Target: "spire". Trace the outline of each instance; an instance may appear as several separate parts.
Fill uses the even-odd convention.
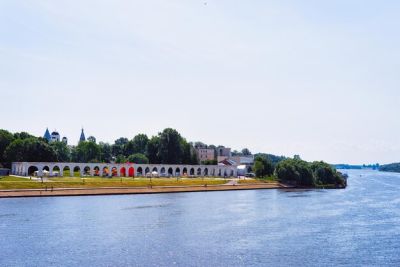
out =
[[[86,140],[84,132],[84,129],[82,128],[79,142],[84,141]]]
[[[47,141],[51,141],[51,136],[49,131],[47,127],[44,135],[43,138],[47,140]]]

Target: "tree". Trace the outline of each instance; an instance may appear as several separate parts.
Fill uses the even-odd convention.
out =
[[[149,139],[146,134],[137,134],[132,140],[133,149],[133,153],[135,153],[146,154],[147,150],[147,146],[149,142]]]
[[[148,164],[149,162],[149,160],[144,154],[138,153],[134,154],[133,154],[128,157],[128,162],[139,164]]]
[[[0,129],[0,162],[4,162],[4,151],[6,150],[7,146],[11,144],[15,139],[13,135],[14,134],[12,134],[6,130]]]
[[[30,138],[34,138],[36,137],[26,132],[20,132],[18,133],[14,133],[14,138],[17,139],[21,139],[21,140]]]
[[[276,167],[276,173],[279,179],[283,181],[287,181],[294,182],[298,185],[303,186],[315,186],[315,180],[310,164],[304,161],[297,159],[286,159],[286,160],[279,162]]]
[[[316,162],[318,161],[311,163],[311,168],[312,170],[317,184],[325,185],[332,184],[339,184],[344,185],[344,178],[330,165],[322,161]]]
[[[272,175],[274,171],[274,167],[270,159],[267,157],[257,156],[259,157],[256,157],[254,162],[253,169],[257,177],[261,177],[270,176]]]
[[[17,139],[12,142],[6,149],[4,153],[4,156],[7,162],[20,162],[24,161],[33,162],[35,161],[40,162],[53,162],[57,161],[57,155],[53,148],[47,143],[37,138],[33,137],[34,138],[21,139]]]
[[[65,143],[61,142],[54,142],[50,143],[50,145],[53,149],[55,152],[57,156],[57,161],[60,162],[69,162],[71,159],[71,152],[69,148]]]
[[[73,154],[74,158],[73,160],[77,162],[100,162],[101,155],[101,151],[100,146],[93,142],[87,141],[81,141],[76,147],[74,153]]]
[[[127,145],[129,141],[128,139],[124,137],[121,137],[117,139],[112,146],[112,154],[115,156],[122,154],[124,154],[124,150],[126,145]]]
[[[101,162],[105,162],[109,163],[111,161],[112,157],[112,149],[110,144],[102,142],[99,143],[100,151],[100,160]]]
[[[175,129],[167,128],[163,132],[159,134],[159,141],[160,139],[159,148],[159,154],[161,163],[166,164],[178,164],[182,162],[183,151],[182,142],[182,137]]]
[[[247,156],[252,155],[252,154],[248,148],[243,148],[241,152],[243,154],[241,155]]]
[[[159,154],[160,138],[157,136],[153,136],[149,141],[147,148],[147,158],[149,159],[149,163],[153,164],[157,164],[161,162]]]
[[[127,158],[123,155],[118,155],[116,158],[116,163],[124,163],[128,162]]]

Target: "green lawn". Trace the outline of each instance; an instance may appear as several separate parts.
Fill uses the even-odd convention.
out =
[[[90,187],[140,187],[152,185],[153,186],[179,186],[202,185],[206,184],[211,185],[227,183],[224,179],[218,178],[179,178],[178,180],[175,178],[152,178],[151,180],[148,178],[121,178],[117,177],[111,178],[87,177],[83,178],[71,177],[50,178],[44,182],[22,178],[12,177],[0,177],[0,189],[30,189],[50,187],[59,188],[70,188],[77,187],[81,188]]]

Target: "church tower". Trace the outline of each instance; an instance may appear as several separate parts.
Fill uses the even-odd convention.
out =
[[[47,127],[44,135],[43,138],[47,140],[47,141],[51,141],[51,136],[49,131]]]
[[[85,134],[84,133],[84,129],[82,128],[80,137],[79,142],[86,141]]]

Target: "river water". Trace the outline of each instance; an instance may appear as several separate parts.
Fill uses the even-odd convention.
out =
[[[347,171],[349,175],[349,187],[344,190],[316,190],[300,191],[262,190],[143,195],[0,199],[0,266],[292,266],[400,266],[400,175],[373,171]]]

